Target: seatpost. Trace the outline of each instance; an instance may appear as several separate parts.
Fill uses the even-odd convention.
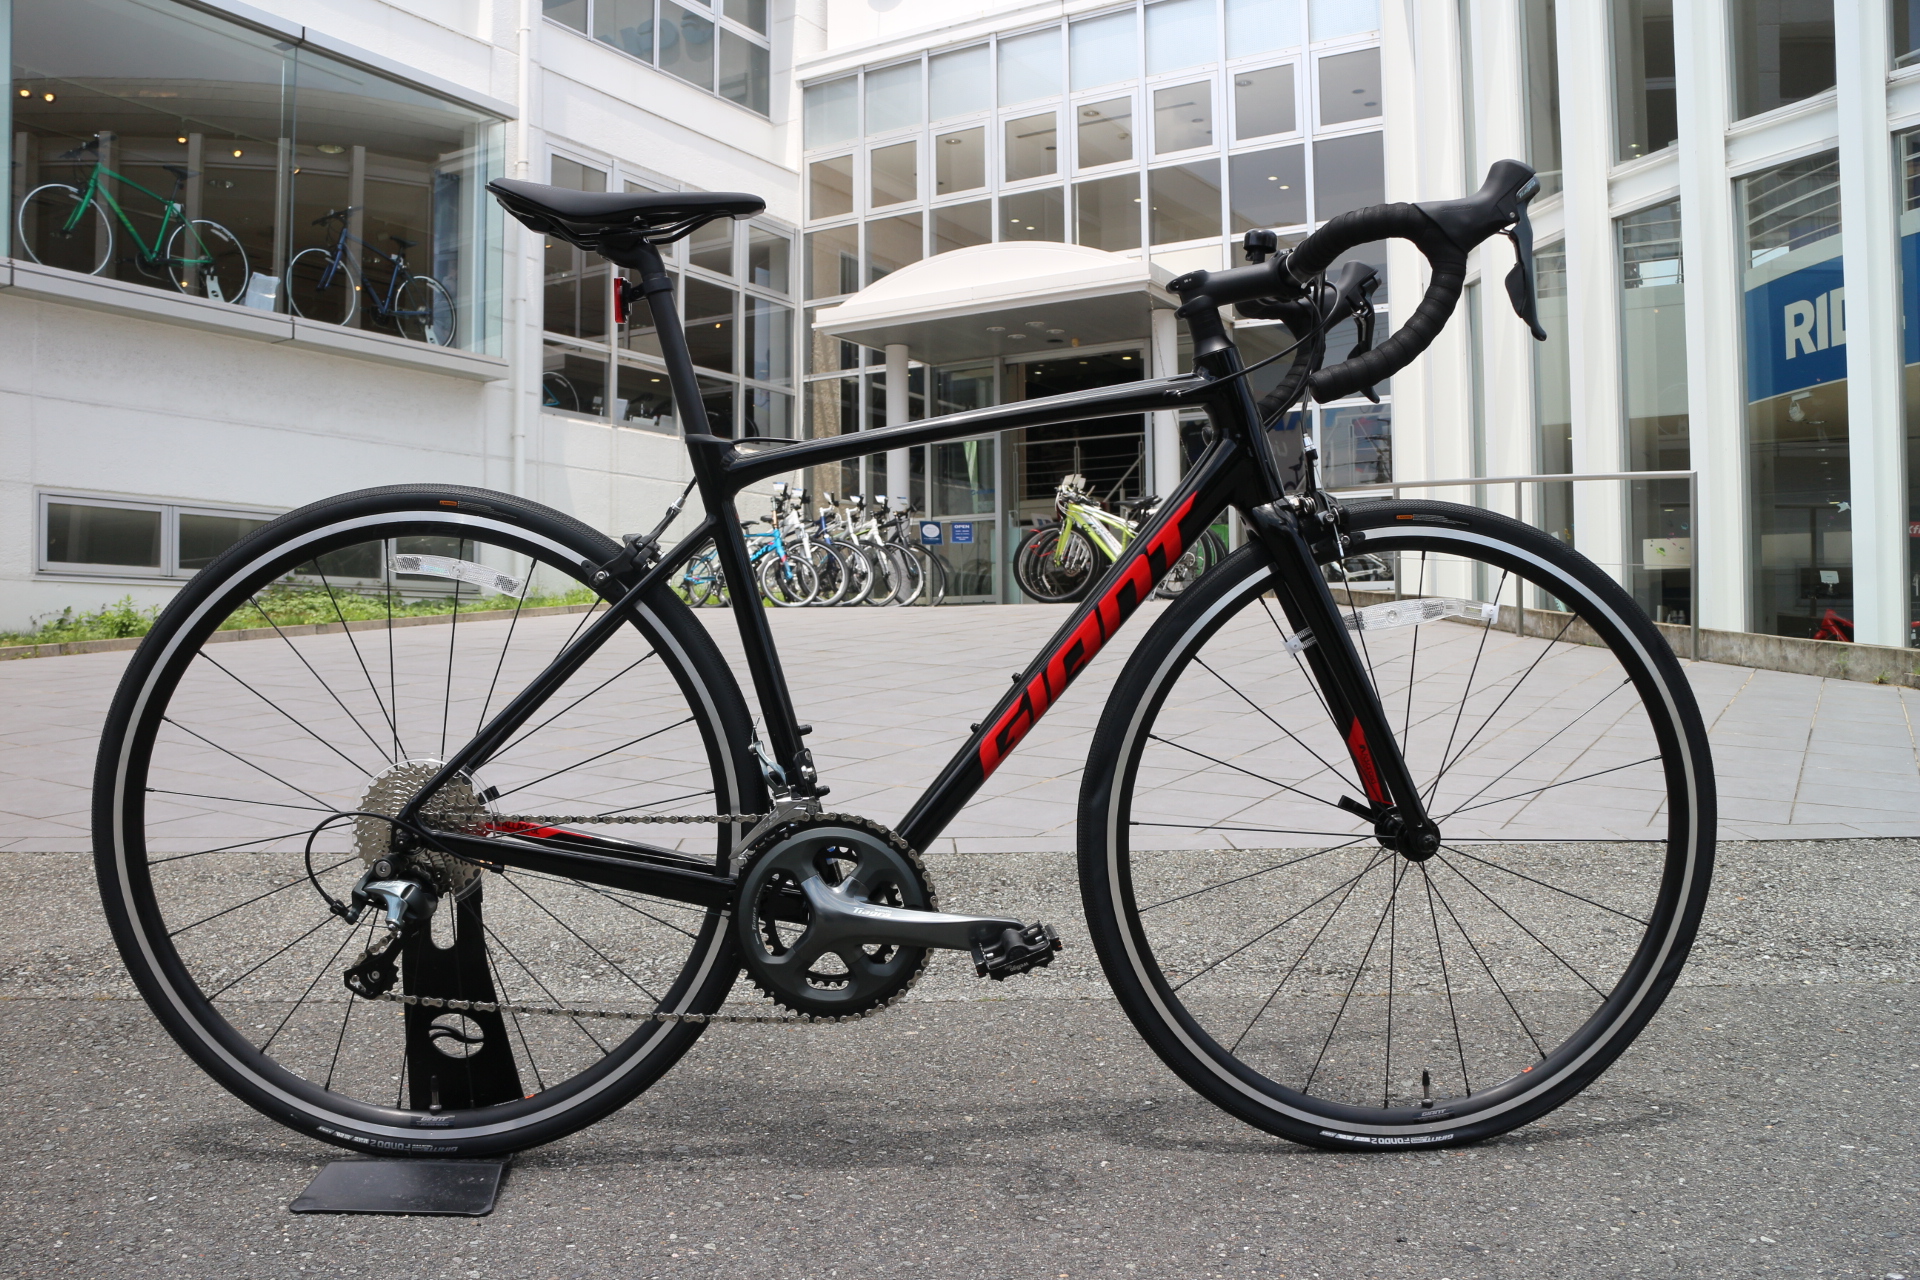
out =
[[[730,447],[711,430],[659,247],[637,236],[623,245],[607,245],[602,251],[613,263],[639,272],[641,290],[649,305],[697,483],[714,528],[716,554],[725,575],[750,674],[759,700],[771,751],[789,789],[803,798],[818,794],[817,777],[809,752],[804,748],[789,691],[775,648],[735,505],[725,483],[723,451]],[[781,780],[769,774],[771,785]]]

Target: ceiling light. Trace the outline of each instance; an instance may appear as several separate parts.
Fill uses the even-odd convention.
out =
[[[177,144],[185,145],[188,141],[187,136],[178,136],[176,139]]]
[[[1003,333],[1007,331],[1004,326],[989,326],[986,332],[993,333]]]
[[[243,155],[243,150],[236,148],[232,152],[232,156],[235,158],[241,158]]]
[[[1065,330],[1060,328],[1051,328],[1046,331],[1052,335],[1060,335],[1065,333]]]
[[[45,102],[50,103],[55,102],[55,94],[51,92],[47,92],[42,95]]]
[[[18,92],[20,97],[31,97],[31,90],[26,88],[21,88]]]
[[[1026,322],[1026,327],[1032,329],[1039,329],[1047,327],[1045,322],[1041,321]]]
[[[344,145],[339,144],[328,143],[324,144],[318,144],[316,148],[320,153],[328,155],[335,155],[342,154],[345,149]]]

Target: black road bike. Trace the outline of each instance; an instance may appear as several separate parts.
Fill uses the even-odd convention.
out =
[[[705,516],[670,549],[657,530],[617,541],[519,496],[444,485],[400,485],[341,495],[284,515],[240,542],[184,586],[129,665],[100,745],[95,810],[98,874],[116,942],[144,997],[179,1044],[226,1088],[283,1125],[353,1150],[481,1156],[549,1141],[609,1114],[655,1082],[712,1021],[861,1018],[900,999],[939,948],[961,951],[990,980],[1045,966],[1060,944],[1051,926],[944,910],[920,855],[1177,562],[1232,507],[1250,540],[1164,607],[1124,666],[1088,749],[1079,818],[1079,875],[1092,942],[1123,1008],[1155,1051],[1193,1088],[1248,1124],[1305,1143],[1344,1149],[1439,1147],[1484,1139],[1544,1115],[1593,1081],[1641,1032],[1673,985],[1695,937],[1711,870],[1715,799],[1705,732],[1681,666],[1613,578],[1548,535],[1488,511],[1431,501],[1334,502],[1316,484],[1313,451],[1285,413],[1306,395],[1327,401],[1385,379],[1424,349],[1454,310],[1474,248],[1505,233],[1518,251],[1508,291],[1535,331],[1527,167],[1506,160],[1471,198],[1345,213],[1284,254],[1255,232],[1246,266],[1176,279],[1195,354],[1193,372],[812,441],[727,437],[710,430],[658,248],[715,219],[759,213],[751,195],[587,193],[501,180],[491,190],[523,224],[627,267],[653,307]],[[759,718],[672,578],[708,542],[730,581],[751,580],[734,499],[750,483],[857,456],[1017,428],[1190,407],[1207,412],[1205,452],[913,806],[891,825],[830,809],[758,600],[732,595]],[[1401,329],[1372,349],[1371,271],[1330,268],[1344,251],[1393,235],[1417,244],[1433,268],[1425,295]],[[1257,403],[1220,309],[1281,318],[1296,338],[1279,388]],[[1351,314],[1364,336],[1355,354],[1324,369],[1325,334]]]

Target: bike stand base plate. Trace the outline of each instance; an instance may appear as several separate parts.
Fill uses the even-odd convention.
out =
[[[409,1160],[341,1160],[330,1162],[288,1207],[293,1213],[313,1213],[457,1216],[485,1216],[493,1211],[506,1166],[505,1161]]]

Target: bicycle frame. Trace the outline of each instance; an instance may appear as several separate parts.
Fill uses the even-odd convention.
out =
[[[1075,502],[1068,504],[1067,517],[1063,522],[1060,538],[1063,550],[1069,530],[1079,528],[1110,561],[1117,560],[1136,533],[1132,522],[1086,503]]]
[[[384,298],[369,289],[368,296],[377,317],[430,315],[430,311],[400,311],[393,306],[399,290],[412,273],[403,255],[394,255],[348,231],[344,219],[330,248],[328,266],[319,283],[322,288],[330,284],[344,262],[349,241],[369,251],[370,258],[384,259],[389,265],[390,273]]]
[[[173,227],[176,215],[183,226],[187,223],[183,208],[176,199],[162,196],[134,180],[96,164],[75,208],[61,231],[70,232],[93,200],[101,199],[133,241],[143,259],[149,262],[159,262],[168,231]],[[122,183],[160,202],[164,211],[151,248],[134,225],[116,196],[103,183],[104,178]],[[211,264],[212,257],[196,257],[170,260],[188,266]]]
[[[1229,506],[1241,511],[1287,581],[1281,600],[1296,633],[1309,627],[1321,641],[1307,650],[1338,727],[1344,730],[1372,804],[1383,811],[1389,799],[1424,820],[1418,795],[1311,551],[1304,522],[1286,504],[1285,474],[1246,385],[1238,353],[1213,309],[1193,317],[1196,356],[1194,373],[1065,394],[823,439],[730,438],[711,432],[658,249],[644,243],[612,259],[638,272],[653,313],[706,515],[675,547],[621,584],[625,589],[527,687],[449,759],[398,819],[410,824],[432,793],[458,774],[478,768],[590,657],[627,623],[626,614],[711,540],[726,579],[748,583],[753,555],[737,517],[734,498],[748,486],[789,472],[892,449],[957,440],[995,430],[1063,424],[1092,418],[1201,407],[1211,422],[1208,446],[1181,483],[1130,541],[1095,591],[1073,611],[911,808],[897,829],[911,847],[926,848],[994,772],[1202,534]],[[434,834],[463,856],[709,905],[728,905],[734,884],[683,854],[633,841],[586,837],[560,848],[518,838]],[[763,761],[769,791],[776,803],[811,800],[818,784],[758,593],[742,589],[731,600],[767,742]]]

